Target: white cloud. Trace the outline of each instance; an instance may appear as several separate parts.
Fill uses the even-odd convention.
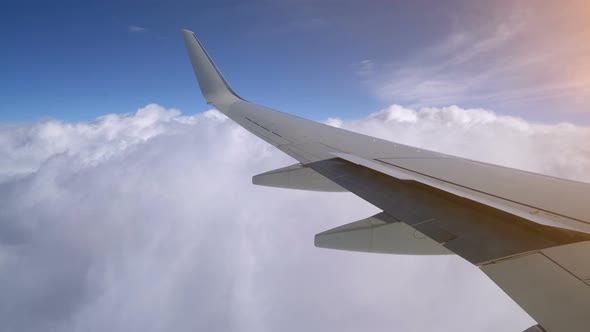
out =
[[[146,32],[147,30],[147,28],[139,26],[133,25],[128,26],[128,28],[129,33],[130,32],[137,33],[142,32]]]
[[[371,215],[376,209],[350,194],[302,192],[252,186],[250,176],[294,162],[213,110],[191,116],[153,104],[134,112],[123,115],[109,114],[89,123],[48,122],[0,127],[0,321],[5,331],[103,331],[184,331],[205,330],[228,331],[361,331],[419,331],[439,329],[458,331],[523,331],[532,321],[475,268],[455,257],[421,257],[380,255],[331,251],[313,247],[314,233]],[[466,110],[455,107],[414,110],[395,105],[356,122],[331,119],[329,123],[406,143],[485,160],[587,180],[590,173],[588,146],[589,129],[567,124],[540,126],[484,110]]]

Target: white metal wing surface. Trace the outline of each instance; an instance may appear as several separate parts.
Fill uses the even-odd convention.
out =
[[[227,83],[194,34],[186,30],[181,31],[202,93],[208,102],[246,129],[297,160],[298,164],[258,175],[252,179],[255,184],[287,188],[320,191],[349,191],[383,210],[380,214],[315,235],[316,246],[337,249],[371,252],[409,254],[456,254],[478,266],[539,323],[530,331],[590,331],[590,184],[577,182],[474,161],[412,147],[328,126],[251,103],[238,96]]]

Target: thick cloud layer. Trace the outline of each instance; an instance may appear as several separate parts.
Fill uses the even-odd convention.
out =
[[[250,176],[294,162],[213,110],[188,117],[155,104],[129,114],[104,116],[91,123],[65,123],[57,121],[0,127],[0,300],[0,322],[2,331],[171,331],[211,330],[216,331],[419,331],[443,329],[457,331],[521,331],[533,323],[507,296],[469,264],[456,257],[419,257],[366,254],[324,250],[313,247],[314,233],[371,215],[378,210],[350,194],[301,192],[252,186]],[[590,130],[569,125],[538,126],[482,110],[465,110],[455,107],[415,111],[394,105],[363,120],[345,122],[332,118],[329,123],[410,144],[542,172],[588,180],[590,154],[586,145]]]

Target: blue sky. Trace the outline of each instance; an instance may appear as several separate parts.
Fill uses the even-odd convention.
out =
[[[358,118],[395,103],[414,108],[456,104],[462,107],[479,107],[540,122],[561,122],[588,123],[588,82],[563,76],[558,61],[575,58],[567,72],[586,72],[588,51],[575,46],[568,53],[554,55],[543,50],[579,26],[561,28],[566,19],[549,22],[557,33],[539,40],[536,36],[554,9],[549,5],[512,5],[508,0],[485,4],[457,0],[396,2],[388,1],[296,1],[126,1],[122,2],[64,1],[56,2],[28,1],[3,4],[0,13],[0,39],[1,43],[0,122],[27,122],[53,118],[69,121],[91,120],[103,114],[130,112],[149,103],[156,103],[191,113],[207,109],[191,71],[179,30],[185,28],[195,31],[234,89],[248,100],[316,120],[329,117]],[[581,44],[570,36],[566,46]],[[530,54],[551,54],[538,59]]]

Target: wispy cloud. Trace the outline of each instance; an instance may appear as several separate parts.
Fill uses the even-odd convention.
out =
[[[547,108],[560,106],[561,111],[582,112],[590,110],[590,101],[587,97],[590,93],[590,48],[586,40],[587,21],[577,12],[589,6],[584,2],[578,1],[568,9],[558,4],[523,8],[513,4],[500,13],[511,13],[491,18],[483,24],[459,24],[439,43],[418,51],[410,60],[373,64],[372,75],[363,73],[362,77],[376,96],[389,102],[396,102],[416,107],[439,106],[454,104],[475,104],[500,109],[508,108],[512,112],[523,115],[526,111],[516,109],[524,105],[536,110],[541,103]]]
[[[139,33],[146,32],[148,30],[147,28],[135,25],[131,25],[129,26],[128,27],[128,31],[134,33]]]
[[[356,72],[359,75],[365,77],[369,76],[373,74],[374,74],[374,64],[372,60],[370,59],[365,59],[361,61],[355,66],[357,67]]]
[[[479,32],[467,31],[454,32],[438,44],[422,50],[406,62],[396,62],[382,65],[382,70],[372,70],[376,74],[366,79],[378,97],[386,100],[398,102],[416,107],[431,106],[461,102],[468,98],[476,98],[480,96],[481,92],[476,95],[474,90],[479,90],[506,68],[494,66],[500,60],[495,56],[498,50],[515,38],[519,32],[519,25],[502,22],[494,29]]]

